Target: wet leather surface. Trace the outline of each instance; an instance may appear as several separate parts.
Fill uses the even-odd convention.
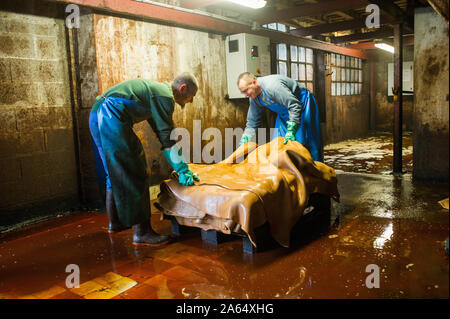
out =
[[[245,231],[255,246],[253,230],[269,221],[272,236],[280,245],[288,247],[291,229],[301,217],[307,205],[310,193],[319,193],[327,195],[339,202],[336,173],[334,169],[320,162],[314,162],[308,150],[299,143],[290,141],[284,146],[284,138],[280,137],[258,147],[255,143],[244,144],[225,160],[215,164],[190,164],[189,168],[200,177],[200,182],[190,187],[180,185],[174,177],[161,183],[161,192],[155,205],[163,214],[175,216],[180,225],[193,226],[207,230],[214,229],[227,233]]]

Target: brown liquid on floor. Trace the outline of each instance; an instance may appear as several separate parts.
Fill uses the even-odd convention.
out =
[[[59,218],[16,233],[4,234],[0,239],[0,298],[250,298],[448,298],[449,268],[444,243],[449,233],[448,211],[439,206],[438,201],[448,196],[448,185],[425,183],[413,183],[410,176],[395,177],[388,175],[342,173],[338,175],[338,185],[341,196],[341,204],[334,203],[330,230],[321,234],[299,234],[289,249],[274,245],[253,255],[242,253],[242,242],[239,238],[216,245],[207,244],[202,241],[198,230],[185,234],[169,245],[157,248],[132,246],[132,230],[112,235],[107,234],[107,214],[82,212]],[[66,288],[66,267],[69,263],[79,265],[81,288]],[[374,271],[366,272],[367,265],[377,265],[379,272],[379,288],[367,288],[366,280]],[[152,220],[156,231],[170,234],[170,222],[159,220],[159,212],[153,211]]]

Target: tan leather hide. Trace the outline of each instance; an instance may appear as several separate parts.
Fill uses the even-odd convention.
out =
[[[334,169],[320,162],[314,162],[308,150],[299,143],[290,141],[284,146],[284,138],[280,137],[264,145],[257,147],[256,143],[248,143],[241,146],[225,160],[215,164],[190,164],[189,168],[199,176],[200,182],[193,186],[184,186],[178,183],[175,175],[161,184],[161,192],[155,205],[163,214],[175,216],[180,225],[193,226],[206,230],[215,229],[227,234],[244,231],[255,246],[253,230],[269,221],[272,237],[283,246],[288,247],[291,229],[301,217],[307,205],[310,193],[319,193],[327,195],[339,202],[336,175]]]

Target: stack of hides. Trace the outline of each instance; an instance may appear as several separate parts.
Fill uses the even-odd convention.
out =
[[[241,146],[225,160],[215,164],[190,164],[189,168],[199,176],[201,182],[189,187],[179,184],[174,175],[160,185],[161,191],[155,206],[165,215],[174,216],[180,225],[196,227],[206,230],[217,230],[227,234],[245,232],[255,248],[254,230],[267,222],[269,223],[271,236],[281,245],[285,247],[289,246],[291,229],[301,218],[307,206],[310,194],[320,193],[339,201],[336,175],[334,169],[320,162],[314,162],[308,150],[298,142],[289,141],[286,145],[283,144],[284,138],[280,137],[258,147],[256,143],[247,143]]]

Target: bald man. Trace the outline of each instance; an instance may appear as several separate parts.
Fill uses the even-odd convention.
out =
[[[89,122],[91,134],[94,142],[95,153],[99,155],[106,178],[106,209],[109,219],[109,227],[108,232],[113,233],[133,227],[133,245],[141,245],[158,246],[169,242],[169,236],[157,234],[151,227],[150,218],[150,210],[149,185],[146,159],[142,143],[132,130],[133,124],[147,120],[162,145],[162,152],[170,164],[178,174],[180,183],[187,186],[193,185],[195,181],[199,181],[198,177],[190,171],[179,149],[175,146],[175,142],[170,139],[170,133],[174,127],[172,117],[176,103],[183,107],[188,103],[192,103],[198,89],[198,85],[195,78],[190,73],[182,73],[170,83],[153,81],[139,78],[125,81],[110,88],[103,95],[98,97],[92,109]]]

